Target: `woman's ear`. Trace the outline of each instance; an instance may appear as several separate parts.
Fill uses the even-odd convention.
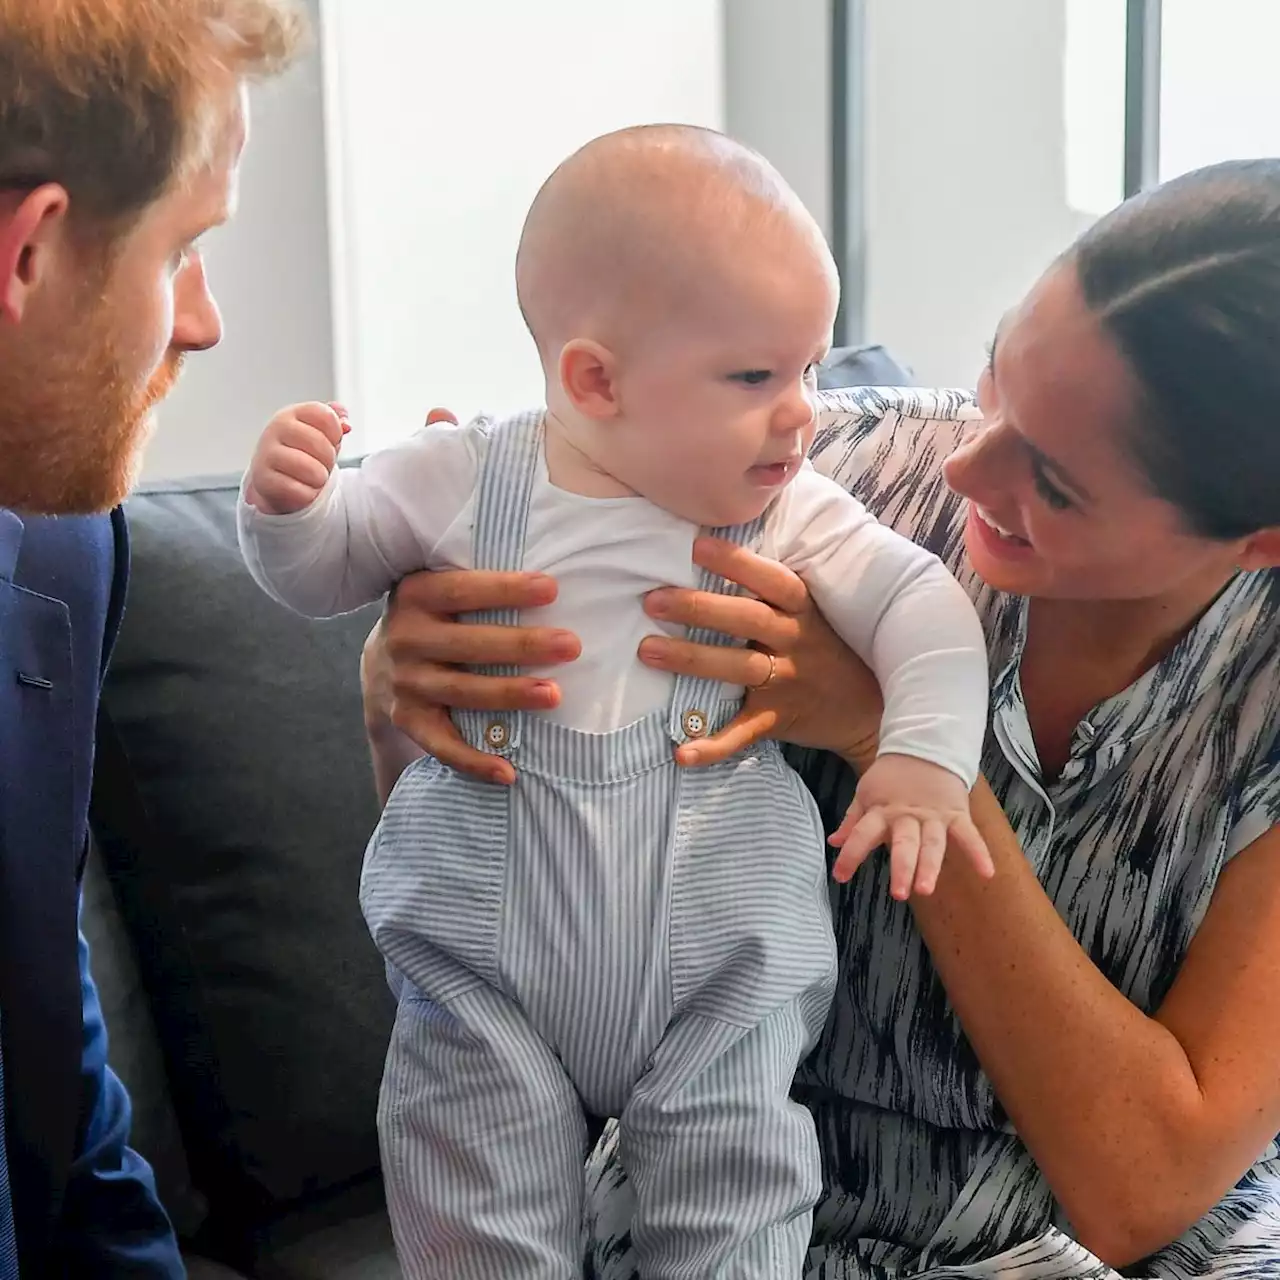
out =
[[[611,351],[597,342],[585,339],[575,339],[566,344],[561,353],[559,363],[559,376],[562,389],[574,409],[585,417],[598,421],[608,421],[621,413],[617,384],[617,360]]]
[[[1244,541],[1242,553],[1236,560],[1240,569],[1248,571],[1262,570],[1280,567],[1280,527],[1262,530],[1250,536]]]

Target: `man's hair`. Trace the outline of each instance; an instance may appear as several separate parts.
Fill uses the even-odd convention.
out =
[[[113,234],[126,227],[201,159],[211,100],[233,81],[266,79],[283,71],[300,51],[309,26],[298,0],[0,0],[0,188],[33,188],[53,181],[70,193],[72,222]]]

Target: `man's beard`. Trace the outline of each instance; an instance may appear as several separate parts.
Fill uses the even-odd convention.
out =
[[[122,502],[135,480],[154,405],[167,395],[180,373],[182,354],[170,350],[148,383],[126,376],[115,333],[122,326],[96,288],[69,310],[70,324],[38,326],[23,340],[0,346],[0,505],[26,514],[86,514],[107,511]],[[23,339],[23,325],[9,334]]]

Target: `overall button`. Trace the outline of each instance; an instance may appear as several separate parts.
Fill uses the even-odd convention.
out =
[[[485,740],[488,747],[494,750],[499,750],[507,746],[509,739],[509,731],[506,725],[500,721],[494,721],[489,724],[485,731]]]
[[[700,738],[707,733],[708,726],[706,714],[699,710],[688,710],[683,717],[683,726],[685,734],[690,738]]]

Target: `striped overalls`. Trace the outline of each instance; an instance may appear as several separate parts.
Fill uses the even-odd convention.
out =
[[[812,1119],[788,1098],[796,1067],[823,1027],[836,975],[822,831],[812,799],[771,742],[751,748],[719,766],[684,771],[673,763],[673,746],[723,726],[738,710],[718,683],[679,677],[669,708],[608,734],[587,734],[530,713],[456,715],[468,741],[511,759],[518,777],[512,788],[469,779],[427,758],[410,767],[397,786],[368,850],[361,886],[362,908],[399,994],[379,1111],[385,1180],[401,1263],[409,1280],[577,1280],[582,1274],[582,1196],[587,1114],[619,1117],[623,1157],[638,1199],[632,1239],[645,1278],[789,1278],[800,1274],[821,1177]],[[518,571],[541,431],[538,415],[495,425],[476,496],[475,567]],[[751,542],[759,523],[718,533]],[[705,590],[730,589],[706,574]]]

